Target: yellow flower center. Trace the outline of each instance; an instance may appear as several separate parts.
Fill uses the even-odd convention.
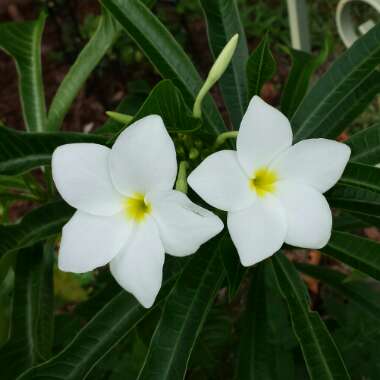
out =
[[[276,172],[270,170],[264,167],[255,171],[253,175],[249,180],[249,185],[252,191],[256,191],[257,195],[260,197],[264,197],[268,193],[273,193],[275,190],[275,184],[277,180],[277,176]]]
[[[123,202],[124,210],[125,214],[127,218],[136,222],[142,222],[146,216],[150,213],[152,208],[150,203],[146,201],[144,195],[140,193],[136,193],[131,197],[126,197]]]

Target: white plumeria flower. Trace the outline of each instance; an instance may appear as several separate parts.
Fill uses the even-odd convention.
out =
[[[212,213],[192,203],[185,194],[172,190],[177,172],[177,165],[175,148],[160,116],[152,115],[137,121],[120,134],[111,149],[102,145],[87,143],[68,144],[58,147],[53,154],[52,163],[53,178],[59,192],[65,201],[78,210],[63,229],[58,262],[60,270],[79,273],[86,272],[109,263],[112,275],[122,287],[133,294],[144,307],[149,307],[153,304],[162,283],[162,273],[165,252],[175,256],[185,256],[196,252],[202,244],[223,230],[223,224],[219,218]]]
[[[321,249],[329,241],[332,225],[332,214],[326,199],[322,194],[333,186],[341,176],[350,156],[350,148],[344,144],[326,139],[311,139],[302,141],[292,146],[292,131],[289,121],[282,113],[255,96],[251,101],[242,120],[236,143],[238,151],[224,150],[215,153],[206,158],[189,176],[188,183],[204,200],[213,206],[228,212],[227,221],[229,231],[243,265],[250,266],[270,256],[280,249],[284,242],[294,246],[313,249]]]

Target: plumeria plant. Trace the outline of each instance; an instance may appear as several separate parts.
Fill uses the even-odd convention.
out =
[[[215,60],[204,81],[184,50],[154,12],[155,0],[101,0],[101,16],[96,30],[64,78],[47,110],[41,68],[41,40],[47,15],[43,14],[35,21],[0,24],[0,47],[13,58],[17,66],[25,132],[2,124],[0,128],[0,201],[3,209],[0,230],[0,270],[1,304],[0,376],[1,380],[60,379],[155,379],[159,380],[198,379],[375,379],[372,370],[356,363],[372,350],[370,343],[379,338],[380,308],[378,286],[380,279],[380,243],[362,236],[363,228],[380,226],[380,125],[364,129],[342,142],[335,141],[371,103],[380,90],[380,25],[375,26],[335,61],[318,80],[311,84],[315,72],[327,58],[328,46],[318,56],[289,49],[293,61],[279,102],[271,105],[262,98],[262,86],[276,74],[276,64],[266,35],[254,51],[249,51],[235,0],[200,0],[208,30],[209,47]],[[125,35],[134,41],[162,77],[136,112],[129,113],[128,101],[122,101],[117,109],[107,111],[108,121],[92,133],[71,133],[59,129],[80,89],[118,37]],[[359,330],[345,328],[344,320],[328,320],[308,292],[304,280],[317,279],[328,292],[341,295],[331,299],[360,309]],[[62,275],[91,285],[85,300],[65,307],[54,305],[54,295]],[[29,211],[16,223],[8,223],[8,212],[15,201],[29,201]],[[322,265],[305,264],[308,249],[322,252]],[[224,101],[223,116],[209,91],[217,84]]]

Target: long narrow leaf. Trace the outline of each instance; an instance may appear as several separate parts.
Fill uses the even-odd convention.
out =
[[[292,49],[288,49],[292,59],[292,65],[281,98],[281,111],[289,118],[291,118],[304,97],[308,90],[311,78],[314,73],[318,68],[327,58],[329,50],[329,43],[326,42],[321,52],[316,56],[304,51]]]
[[[373,126],[365,129],[355,134],[348,140],[346,142],[351,148],[351,155],[350,160],[354,162],[362,163],[366,164],[375,165],[380,163],[380,123]]]
[[[87,44],[81,52],[60,85],[49,109],[48,118],[48,130],[53,131],[58,131],[65,116],[76,96],[91,73],[109,49],[121,30],[119,25],[107,11],[103,9],[97,29]]]
[[[17,224],[4,226],[0,226],[0,259],[11,252],[30,246],[40,241],[42,241],[57,234],[61,231],[62,227],[72,215],[74,210],[72,208],[62,201],[56,201],[44,205],[32,211],[28,214]]]
[[[292,334],[287,311],[286,306],[283,300],[275,290],[275,283],[272,268],[269,261],[264,261],[257,266],[254,270],[249,292],[248,299],[243,322],[237,368],[235,379],[255,380],[266,379],[278,380],[295,378],[294,367],[294,363],[292,355],[292,346],[288,340],[295,340]]]
[[[350,162],[349,162],[341,178],[340,183],[350,185],[356,186],[368,189],[374,191],[380,192],[380,168],[375,167],[368,165]]]
[[[194,66],[179,44],[165,27],[153,13],[139,0],[101,0],[102,3],[120,23],[123,27],[165,79],[171,79],[174,83],[182,92],[188,105],[192,108],[196,96],[202,84],[200,77]],[[224,124],[215,104],[209,95],[203,103],[203,114],[207,125],[212,132],[217,133],[225,130]]]
[[[105,144],[107,139],[100,136],[89,134],[64,132],[56,133],[32,133],[20,132],[10,128],[0,127],[0,174],[15,175],[38,167],[42,165],[50,164],[53,151],[59,146],[67,143],[86,142]]]
[[[380,280],[380,244],[374,241],[344,232],[334,231],[328,245],[321,249],[323,252],[336,259],[341,261],[350,266],[369,275],[378,280]]]
[[[85,326],[65,349],[50,360],[36,367],[29,370],[20,376],[17,380],[40,380],[44,379],[59,380],[84,380],[89,374],[96,364],[131,331],[140,321],[151,313],[156,308],[147,309],[143,308],[133,296],[123,290],[107,302]],[[172,286],[177,273],[171,273],[166,276],[164,284],[157,298],[155,306],[166,297]]]
[[[36,21],[30,21],[17,23],[13,22],[0,24],[0,48],[4,50],[15,59],[19,77],[19,88],[24,120],[27,129],[31,131],[44,131],[46,128],[46,110],[42,77],[41,56],[41,40],[46,16],[43,12]]]
[[[269,45],[269,39],[267,34],[250,56],[246,66],[246,70],[248,83],[248,95],[249,99],[255,95],[261,96],[260,95],[263,86],[265,82],[270,80],[273,76],[276,70],[276,62],[271,52]]]
[[[336,186],[326,194],[328,200],[330,205],[336,208],[339,208],[351,212],[351,211],[358,212],[364,214],[376,216],[380,216],[380,194],[376,192],[355,186],[341,185]]]
[[[380,308],[378,304],[370,300],[366,295],[367,293],[371,291],[368,286],[364,286],[364,284],[359,284],[347,282],[347,276],[337,271],[324,267],[314,265],[300,264],[296,264],[297,269],[310,276],[321,281],[322,283],[326,284],[336,290],[346,298],[358,305],[366,314],[376,319],[380,320]]]
[[[304,285],[299,275],[293,266],[281,252],[273,257],[273,263],[280,291],[287,302],[294,332],[300,344],[309,375],[312,380],[341,380],[350,378],[341,356],[330,334],[321,319],[318,313],[311,311],[305,296],[306,292]]]
[[[237,7],[236,0],[201,0],[200,2],[204,12],[207,23],[208,31],[209,45],[215,59],[233,35],[239,34],[239,39],[238,44],[231,62],[226,71],[220,80],[219,85],[234,128],[238,129],[247,104],[247,83],[245,71],[245,67],[248,59],[248,50],[244,30],[240,18],[239,11]]]
[[[379,90],[379,73],[374,72],[380,61],[380,23],[355,42],[335,63],[310,91],[298,108],[292,119],[296,141],[312,137],[335,137],[340,133],[341,129],[346,127],[368,103],[368,92],[371,96]]]
[[[222,240],[218,237],[204,246],[191,260],[175,285],[167,300],[160,320],[151,341],[145,361],[137,379],[177,380],[185,377],[187,365],[194,345],[199,335],[208,313],[224,275],[219,256],[218,246]]]
[[[52,264],[53,256],[49,250],[44,253],[42,245],[38,244],[19,253],[16,264],[14,297],[10,338],[0,351],[1,378],[5,380],[14,380],[18,374],[42,361],[48,359],[44,354],[48,353],[51,346],[51,319],[53,315],[52,304]],[[49,322],[42,315],[50,314]],[[48,336],[48,340],[44,339]]]

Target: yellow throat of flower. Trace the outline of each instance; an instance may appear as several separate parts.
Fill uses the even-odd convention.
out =
[[[144,195],[140,193],[136,193],[131,197],[126,197],[124,200],[124,211],[127,219],[132,220],[136,222],[142,222],[146,216],[150,214],[152,208],[150,203],[146,201]]]
[[[276,172],[270,170],[264,167],[255,171],[253,175],[249,180],[249,185],[252,191],[256,191],[256,192],[259,197],[263,197],[269,193],[274,193],[276,186],[277,176]]]

